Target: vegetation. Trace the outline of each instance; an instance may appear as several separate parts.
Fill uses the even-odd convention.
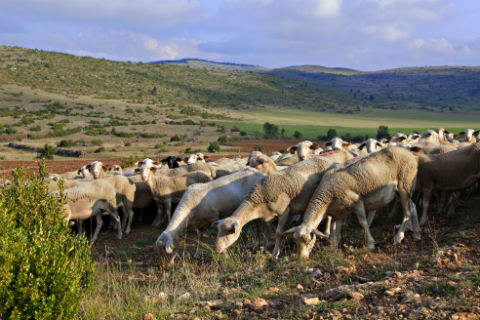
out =
[[[73,235],[61,216],[64,212],[62,206],[64,199],[55,196],[47,198],[47,193],[45,163],[39,165],[39,173],[30,177],[25,181],[24,170],[14,170],[13,174],[12,185],[0,189],[0,278],[0,319],[72,319],[77,317],[81,299],[92,282],[93,268],[89,242],[84,238],[79,240]]]

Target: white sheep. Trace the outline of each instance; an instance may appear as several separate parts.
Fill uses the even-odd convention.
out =
[[[155,175],[156,167],[149,168],[141,167],[140,172],[143,181],[147,184],[151,191],[160,213],[160,208],[163,208],[163,215],[164,213],[170,222],[172,203],[178,203],[187,187],[194,183],[203,183],[211,180],[210,176],[200,171],[191,172],[181,176],[175,176]],[[152,226],[158,227],[161,224],[162,216],[158,214],[157,215]]]
[[[322,150],[319,145],[308,140],[307,140],[300,142],[293,146],[289,148],[289,149],[292,154],[296,153],[297,156],[299,161],[303,161],[312,157],[312,156],[317,154],[322,151]]]
[[[72,188],[66,189],[64,192],[67,202],[65,205],[65,209],[67,214],[66,218],[67,221],[76,219],[83,220],[94,216],[96,219],[96,227],[91,242],[95,242],[101,229],[103,223],[102,216],[103,212],[108,212],[117,224],[117,238],[121,240],[122,236],[121,220],[118,215],[117,210],[116,193],[113,187],[107,181],[99,180],[95,180]],[[49,195],[58,194],[58,190]]]
[[[189,226],[195,227],[197,231],[204,226],[209,225],[218,219],[228,217],[237,208],[256,182],[266,176],[254,168],[247,168],[215,180],[201,184],[194,184],[189,186],[183,195],[167,227],[158,238],[155,245],[158,249],[163,248],[169,254],[173,253],[172,244],[176,242],[183,231]],[[195,256],[197,256],[199,251],[199,245],[196,250]]]
[[[284,227],[289,215],[303,214],[304,211],[313,192],[320,181],[323,174],[334,163],[330,160],[322,157],[316,157],[300,162],[285,169],[269,175],[258,182],[256,184],[242,203],[235,211],[232,216],[219,221],[216,245],[216,252],[222,253],[237,240],[244,225],[250,221],[261,218],[265,221],[269,221],[278,216],[278,222],[275,236],[276,238],[275,247],[272,253],[274,259],[278,258],[280,251],[280,240]]]
[[[316,239],[317,228],[325,215],[332,216],[336,221],[336,228],[333,241],[338,244],[340,240],[341,228],[343,219],[351,213],[355,213],[364,231],[365,239],[369,248],[374,249],[374,240],[370,233],[365,212],[378,209],[389,203],[398,195],[402,204],[404,216],[402,224],[395,239],[396,243],[400,243],[404,236],[406,224],[412,217],[415,238],[420,240],[420,232],[414,203],[410,199],[415,187],[415,179],[417,171],[417,160],[411,152],[403,148],[397,147],[389,147],[371,154],[348,166],[331,170],[326,173],[312,196],[304,215],[304,219],[301,225],[292,228],[286,232],[293,232],[296,240],[300,258],[308,258]]]
[[[190,164],[198,162],[206,162],[206,159],[208,162],[208,157],[204,156],[204,154],[202,153],[194,153],[196,154],[192,154],[185,158],[184,161],[187,163],[185,164]]]
[[[375,152],[383,148],[383,145],[378,141],[376,139],[370,138],[362,143],[359,147],[358,149],[361,151],[364,147],[365,149],[365,153],[370,153]]]
[[[106,177],[106,168],[101,161],[94,161],[92,162],[86,166],[86,169],[89,170],[92,175],[94,179],[97,179]]]

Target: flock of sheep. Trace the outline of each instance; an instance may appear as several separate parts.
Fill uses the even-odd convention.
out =
[[[198,255],[202,228],[217,225],[216,252],[223,253],[235,242],[248,222],[259,219],[267,222],[276,219],[275,244],[271,257],[277,259],[280,254],[281,238],[284,233],[293,233],[300,258],[308,258],[317,237],[328,238],[336,245],[340,243],[342,226],[346,217],[354,212],[363,231],[365,242],[369,249],[374,249],[375,241],[369,230],[376,212],[395,200],[395,207],[400,205],[403,218],[395,238],[396,244],[401,242],[407,230],[411,230],[416,241],[421,239],[421,226],[426,223],[429,204],[432,193],[438,193],[438,211],[453,211],[461,198],[471,194],[480,175],[480,145],[478,132],[470,129],[454,135],[443,129],[425,131],[422,135],[398,133],[380,141],[370,139],[356,146],[336,137],[325,144],[323,149],[316,143],[303,141],[290,148],[290,154],[273,153],[270,157],[257,151],[252,152],[247,160],[223,158],[209,163],[202,154],[191,155],[184,160],[174,157],[165,158],[166,166],[146,158],[129,169],[114,165],[107,170],[100,161],[95,161],[74,172],[50,175],[49,192],[58,194],[58,180],[62,179],[65,187],[67,220],[77,220],[82,233],[82,220],[92,217],[96,217],[96,226],[91,242],[97,239],[103,222],[102,215],[110,214],[119,239],[130,232],[134,210],[148,208],[153,201],[158,209],[152,226],[158,227],[167,219],[169,224],[156,241],[156,248],[166,257],[174,257],[176,243],[188,227],[196,228],[199,239],[195,255]],[[412,198],[415,190],[421,196],[422,216],[418,222],[416,206]],[[327,222],[324,233],[317,229],[325,217]],[[298,224],[284,231],[290,216],[290,224]],[[172,215],[172,204],[177,205]]]

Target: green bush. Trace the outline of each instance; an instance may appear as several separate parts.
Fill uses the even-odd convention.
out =
[[[43,149],[39,152],[38,157],[38,158],[45,159],[53,159],[53,157],[55,153],[55,148],[47,144],[45,144]]]
[[[211,142],[208,147],[208,152],[218,152],[220,151],[220,147],[218,143],[216,142]]]
[[[45,163],[39,165],[39,173],[30,177],[25,181],[25,170],[13,170],[12,185],[0,189],[0,319],[76,319],[83,295],[92,282],[94,268],[90,253],[90,246],[86,238],[79,239],[71,233],[62,216],[64,199],[56,197],[46,197],[47,191]]]
[[[254,146],[254,150],[257,151],[264,152],[265,149],[263,145],[257,144]]]

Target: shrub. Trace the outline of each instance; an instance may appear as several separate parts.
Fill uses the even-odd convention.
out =
[[[211,142],[208,147],[208,152],[218,152],[220,151],[220,147],[218,143],[216,142]]]
[[[37,158],[46,159],[53,159],[53,157],[55,153],[55,148],[47,144],[45,144],[44,147],[39,153],[37,157]]]
[[[293,135],[294,138],[297,139],[302,139],[303,135],[301,132],[297,131],[295,131]]]
[[[64,212],[62,206],[65,200],[57,197],[47,197],[47,189],[45,163],[39,164],[39,173],[30,177],[25,181],[25,170],[13,170],[12,186],[0,188],[0,319],[74,319],[77,315],[83,295],[92,282],[94,268],[90,253],[90,245],[84,237],[80,239],[73,235],[61,216]]]
[[[380,125],[378,128],[376,138],[378,140],[382,140],[380,139],[390,136],[388,126],[386,126]]]
[[[260,145],[258,144],[254,146],[254,150],[257,151],[264,152],[264,148],[265,149],[263,145]]]
[[[217,141],[218,143],[224,145],[226,144],[228,140],[227,136],[223,135],[221,136],[217,139]]]
[[[106,151],[105,150],[105,149],[103,146],[98,148],[94,151],[94,153],[98,153]]]
[[[170,142],[182,141],[181,140],[183,139],[178,135],[177,134],[175,135],[170,138]]]

